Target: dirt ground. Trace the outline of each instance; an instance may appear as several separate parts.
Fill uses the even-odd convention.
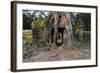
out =
[[[50,61],[58,61],[71,60],[76,60],[89,59],[91,58],[91,53],[90,49],[84,49],[86,48],[82,49],[74,49],[76,48],[72,49],[65,49],[60,46],[61,47],[55,48],[57,49],[52,49],[48,51],[40,51],[37,53],[33,51],[30,52],[28,56],[23,58],[23,62],[37,62]],[[34,54],[35,53],[37,54]]]

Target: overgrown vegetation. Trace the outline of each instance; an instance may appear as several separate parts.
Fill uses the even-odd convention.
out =
[[[91,36],[90,32],[84,32],[82,40],[80,42],[76,42],[78,43],[74,45],[74,48],[81,48],[79,49],[83,48],[86,49],[90,49],[90,45],[91,47],[90,43],[91,39],[90,36]],[[23,47],[26,48],[33,48],[34,46],[32,46],[32,32],[25,32],[23,33],[24,39],[23,38],[24,42]],[[38,47],[43,47],[44,45],[43,44],[43,40],[41,40],[38,42],[39,41],[35,42],[34,41],[34,45],[36,45],[38,43]],[[41,41],[42,42],[40,42],[40,41]]]
[[[64,24],[65,26],[67,25],[65,32],[68,32],[63,34],[65,36],[64,34],[66,34],[67,37],[68,35],[68,39],[64,38],[64,40],[68,40],[62,43],[65,43],[70,44],[71,47],[71,45],[73,41],[73,40],[76,41],[76,42],[73,47],[76,48],[90,48],[90,44],[91,38],[90,39],[91,32],[90,34],[91,28],[91,14],[87,13],[82,13],[74,12],[76,13],[69,12],[71,13],[63,12],[55,12],[47,11],[31,10],[23,10],[23,45],[24,48],[41,48],[46,46],[46,44],[50,44],[49,46],[51,45],[50,41],[53,39],[51,39],[52,35],[51,37],[51,32],[53,32],[53,36],[58,35],[54,32],[59,29],[54,29],[58,26],[53,24]],[[24,32],[26,30],[31,30],[29,31]],[[56,38],[53,38],[54,42]],[[66,28],[64,27],[63,27],[64,29]],[[60,35],[59,37],[61,37]],[[53,43],[52,45],[54,45]],[[55,30],[52,30],[53,29]],[[74,36],[74,39],[73,38]]]
[[[32,32],[23,32],[23,47],[26,48],[32,48]]]
[[[70,12],[61,12],[51,11],[33,10],[23,10],[23,44],[23,62],[31,62],[46,61],[71,60],[86,59],[90,59],[91,57],[91,14],[89,13]]]
[[[82,48],[86,49],[90,49],[91,45],[90,44],[91,40],[90,35],[91,37],[91,33],[89,32],[84,32],[83,35],[82,40],[77,42],[74,46],[74,48],[78,48],[82,49],[80,48],[84,49]]]

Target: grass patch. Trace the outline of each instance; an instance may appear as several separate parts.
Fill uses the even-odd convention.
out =
[[[41,34],[40,33],[41,36],[37,39],[34,40],[34,42],[32,42],[32,32],[30,31],[26,31],[28,32],[23,32],[23,47],[26,48],[39,48],[44,47],[44,39],[43,39]]]
[[[32,47],[32,32],[23,32],[23,46],[24,48],[28,48]]]
[[[32,32],[30,31],[27,32],[23,32],[23,47],[26,48],[33,48],[34,47],[39,48],[44,47],[44,43],[45,43],[43,39],[41,38],[37,40],[35,40],[37,41],[32,43]],[[83,35],[82,40],[78,42],[73,46],[76,48],[90,48],[91,44],[91,36],[90,32],[84,32]]]
[[[77,43],[75,46],[77,48],[90,48],[91,44],[91,36],[90,32],[84,32],[83,35],[82,40],[78,42]]]

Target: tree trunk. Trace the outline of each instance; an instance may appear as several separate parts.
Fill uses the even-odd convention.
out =
[[[51,25],[47,27],[53,26],[50,28],[53,29],[53,37],[53,41],[52,45],[56,44],[57,46],[56,41],[57,43],[57,36],[59,33],[59,29],[57,28],[61,28],[64,29],[64,32],[61,32],[63,36],[62,35],[63,46],[66,48],[72,48],[74,43],[74,39],[72,26],[71,22],[70,15],[69,13],[65,13],[53,12],[51,17],[49,17],[49,20],[47,25]],[[52,31],[52,30],[50,30],[48,31]],[[53,21],[53,22],[52,23],[52,21]],[[50,22],[51,22],[51,23],[50,24]],[[50,36],[50,35],[49,34],[49,36]],[[52,38],[51,37],[51,39],[52,39]]]
[[[43,39],[45,39],[45,45],[47,49],[47,47],[49,48],[53,47],[51,48],[56,48],[58,42],[59,44],[59,42],[62,43],[63,47],[66,48],[72,48],[74,43],[74,39],[72,26],[71,21],[70,14],[69,13],[55,12],[50,12],[47,19],[46,20],[46,26],[44,28],[43,34],[42,33],[38,33],[42,36],[43,35]],[[32,29],[32,39],[34,43],[34,35],[35,35],[33,30],[34,26],[34,24],[32,21],[32,26],[33,24]]]
[[[71,21],[70,14],[68,13],[66,13],[66,15],[65,19],[62,20],[65,20],[65,27],[64,40],[64,47],[70,49],[68,48],[73,48],[74,40],[73,31]]]

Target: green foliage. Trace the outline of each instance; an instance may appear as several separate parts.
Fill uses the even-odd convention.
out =
[[[84,30],[86,31],[90,31],[91,29],[91,14],[89,13],[81,13],[81,16],[80,17],[84,23]]]
[[[45,25],[45,23],[43,19],[39,19],[39,18],[35,21],[34,25],[35,23],[35,28],[39,29],[44,27]]]
[[[31,23],[32,25],[32,22],[34,22],[33,26],[35,26],[33,28],[41,29],[42,28],[45,26],[46,14],[44,11],[40,11],[36,10],[32,11],[33,10],[23,10],[23,29],[25,30],[29,29],[29,31],[32,27]]]
[[[43,40],[41,33],[39,38],[34,40],[34,42],[32,42],[32,32],[28,31],[30,32],[26,31],[28,32],[23,32],[23,47],[26,48],[39,48],[44,47],[44,42],[45,44],[44,38]]]
[[[88,31],[92,30],[91,29],[91,14],[89,13],[70,13],[71,17],[71,21],[73,25],[74,26],[73,28],[74,30],[75,28],[74,29],[75,25],[76,27],[78,23],[79,24],[85,27],[83,27],[83,30]]]
[[[91,40],[91,37],[90,39],[91,35],[90,32],[84,32],[83,37],[83,41],[82,39],[83,44],[87,45],[91,45],[89,44]]]
[[[82,40],[77,42],[74,46],[76,48],[82,48],[86,49],[84,48],[90,49],[91,43],[90,44],[91,40],[91,37],[90,39],[91,35],[90,32],[83,32]]]
[[[28,14],[23,13],[23,27],[24,31],[26,29],[31,29],[32,16],[30,15],[26,15]]]
[[[79,33],[81,30],[81,28],[79,24],[78,23],[75,27],[75,33]]]
[[[32,27],[31,25],[33,20],[33,29],[35,30],[33,35],[32,36],[32,32],[24,32],[23,35],[23,42],[24,40],[23,46],[26,48],[30,48],[34,47],[39,48],[44,47],[45,39],[45,34],[44,34],[42,34],[46,32],[43,31],[46,30],[42,28],[46,27],[47,29],[46,25],[47,26],[46,24],[47,18],[49,22],[51,20],[48,13],[47,15],[45,12],[46,11],[41,11],[33,10],[33,14],[31,11],[24,11],[23,14],[23,28],[24,30],[28,29],[31,29]],[[84,28],[83,31],[88,31],[92,30],[90,29],[91,27],[91,14],[89,13],[70,13],[71,15],[71,23],[73,24],[72,29],[74,30],[72,30],[74,34],[77,33],[79,33],[81,30],[81,26],[79,25],[83,25],[82,27]],[[77,41],[80,43],[78,44],[79,43],[75,43],[79,45],[78,46],[76,45],[78,47],[86,47],[86,46],[90,47],[90,33],[86,33],[84,32],[82,39],[84,40],[80,41]],[[51,31],[47,32],[46,34],[50,33],[49,34],[52,32]],[[49,26],[53,24],[50,24],[50,25],[48,24],[49,27],[51,27]],[[51,38],[48,38],[45,40],[49,39]],[[33,38],[31,37],[34,36]],[[52,20],[51,22],[53,22]]]

